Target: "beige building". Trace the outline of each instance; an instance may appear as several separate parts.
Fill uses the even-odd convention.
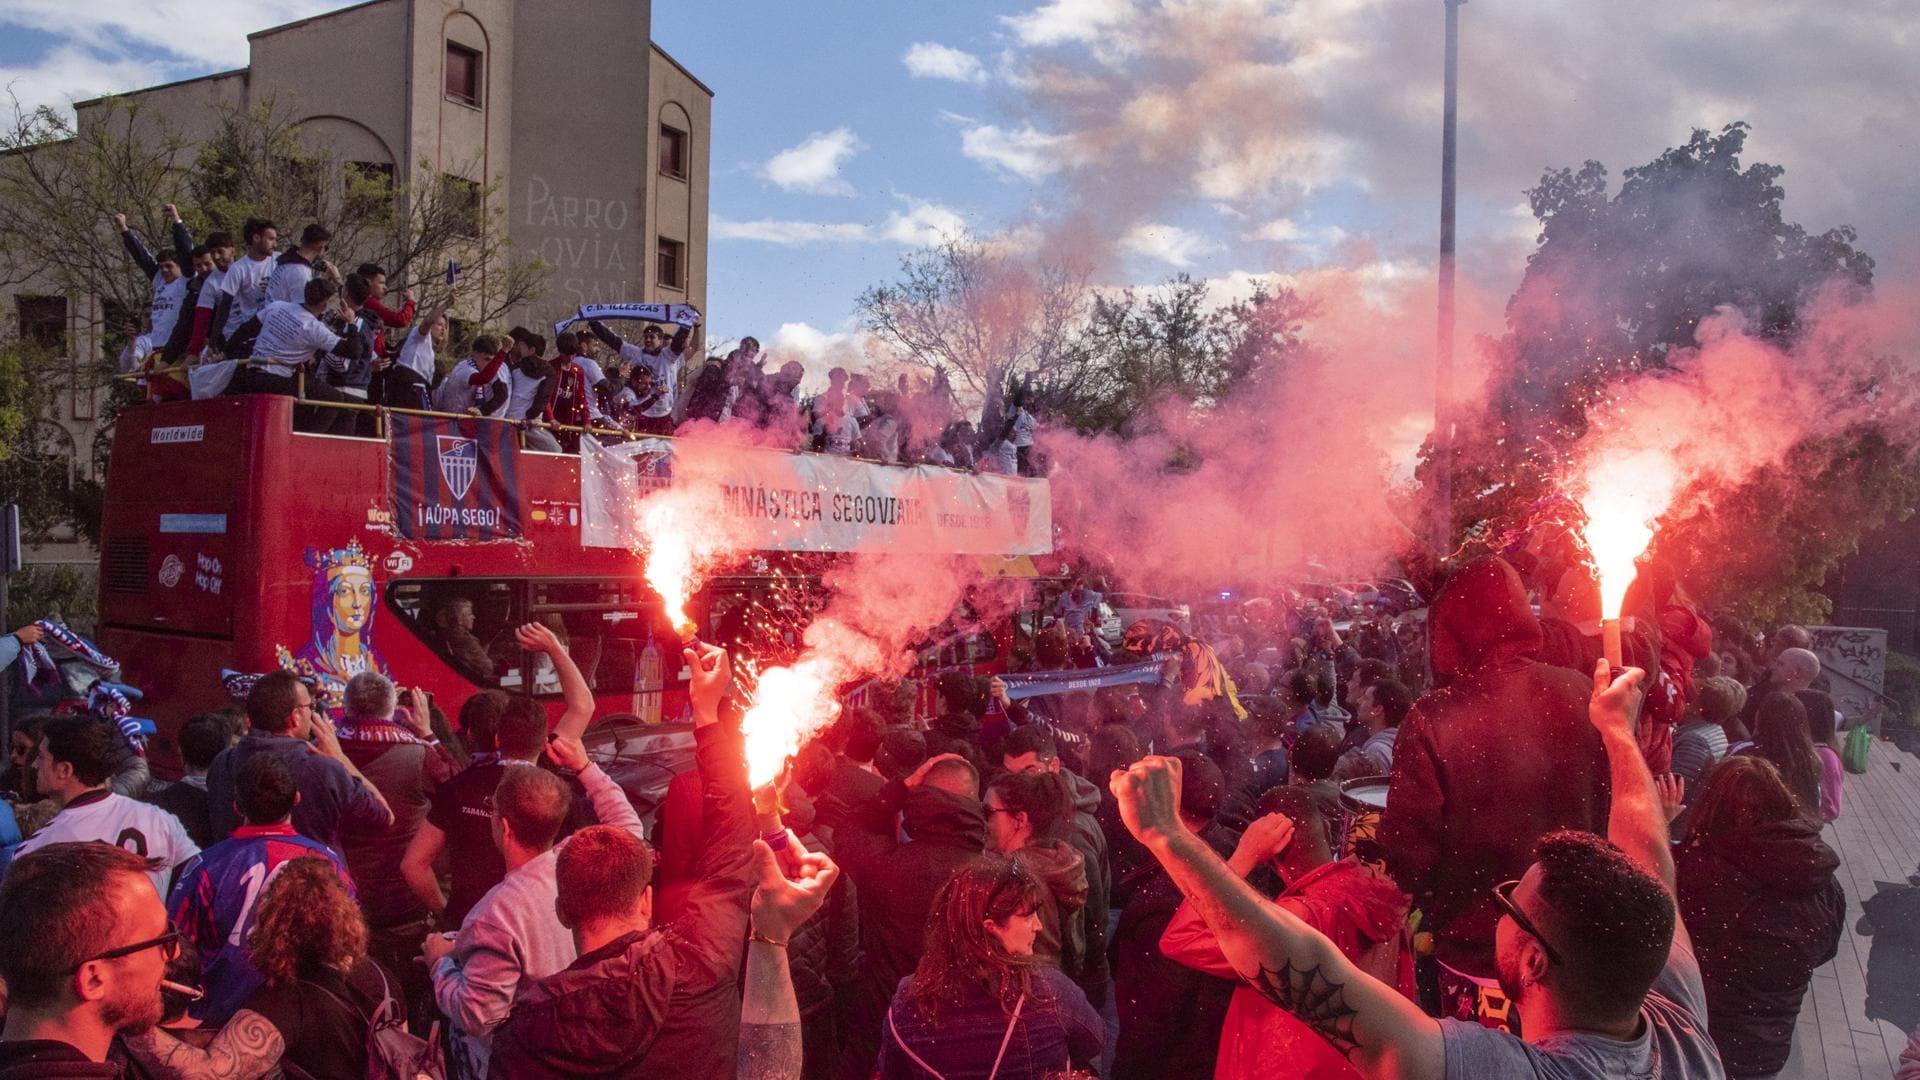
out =
[[[323,15],[251,33],[248,67],[132,92],[125,97],[192,144],[213,134],[223,106],[243,108],[269,100],[298,119],[297,130],[312,143],[329,145],[340,159],[411,184],[424,170],[495,187],[516,257],[535,253],[554,269],[544,296],[514,319],[536,329],[585,302],[686,302],[706,311],[708,183],[712,91],[650,40],[650,0],[372,0]],[[77,382],[54,418],[80,451],[76,467],[84,472],[101,391]],[[99,355],[100,326],[90,298],[71,297],[65,313],[69,346],[82,355]],[[11,299],[24,335],[60,315],[24,286]],[[85,546],[61,543],[35,553],[37,561],[89,562]],[[83,129],[104,111],[100,100],[76,104],[77,122]],[[304,223],[282,222],[283,247]]]

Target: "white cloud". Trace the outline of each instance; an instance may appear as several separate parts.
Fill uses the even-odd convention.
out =
[[[1110,31],[1127,22],[1134,13],[1131,0],[1050,0],[1040,7],[1021,15],[1002,17],[1002,22],[1009,27],[1023,44],[1030,46],[1052,46],[1074,42],[1099,43]]]
[[[165,53],[198,66],[195,75],[211,67],[228,68],[243,66],[249,61],[247,34],[342,7],[340,0],[163,0],[8,0],[0,6],[0,25],[17,26],[118,54]]]
[[[917,247],[933,246],[966,231],[966,221],[957,211],[938,203],[907,198],[908,208],[905,212],[895,211],[890,213],[882,231],[888,240]]]
[[[1281,243],[1293,243],[1301,239],[1304,234],[1298,224],[1290,218],[1283,217],[1267,222],[1246,235],[1246,238]]]
[[[849,196],[854,194],[853,188],[840,174],[841,166],[864,146],[849,128],[841,127],[829,132],[814,134],[799,144],[775,154],[761,169],[761,175],[782,188],[818,194]]]
[[[960,213],[943,204],[901,195],[905,209],[889,211],[884,221],[877,225],[854,222],[821,222],[773,219],[737,220],[716,216],[711,220],[710,235],[713,240],[739,240],[795,247],[822,244],[889,242],[913,246],[930,246],[966,231],[966,222]]]
[[[73,102],[112,93],[119,93],[170,80],[174,76],[171,68],[158,62],[127,57],[108,57],[77,45],[61,43],[33,61],[22,65],[0,65],[0,88],[12,93],[26,112],[45,105],[71,118]]]
[[[714,217],[710,226],[710,236],[717,240],[747,240],[787,246],[801,246],[822,243],[865,242],[873,238],[868,225],[856,223],[831,223],[767,219],[740,221]]]
[[[1028,125],[1018,130],[1005,130],[990,124],[967,129],[962,136],[962,152],[968,158],[1006,171],[1030,181],[1036,181],[1058,170],[1072,159],[1072,140],[1066,136],[1044,133]]]
[[[1165,224],[1144,223],[1134,227],[1121,241],[1122,247],[1131,253],[1163,261],[1177,268],[1190,268],[1199,256],[1219,249],[1219,245],[1192,231]]]
[[[827,383],[827,372],[836,365],[857,371],[872,369],[876,359],[869,355],[867,336],[854,329],[824,330],[805,322],[788,322],[781,325],[766,341],[767,371],[791,360],[799,360],[807,372],[802,381],[802,394],[815,393],[824,389]]]
[[[912,76],[920,78],[934,78],[970,83],[984,82],[987,77],[981,61],[971,53],[933,42],[922,42],[911,45],[902,59]]]

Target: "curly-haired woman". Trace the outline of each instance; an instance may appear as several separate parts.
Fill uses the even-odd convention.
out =
[[[129,1040],[131,1050],[149,1069],[162,1076],[244,1078],[264,1076],[277,1066],[290,1075],[304,1075],[319,1080],[360,1080],[367,1075],[366,1041],[371,1017],[388,996],[397,1010],[405,1007],[397,979],[367,958],[367,924],[332,863],[318,858],[297,858],[282,865],[260,897],[248,943],[251,959],[265,980],[204,1050],[190,1046],[159,1030]]]
[[[1095,1068],[1105,1039],[1103,1023],[1078,986],[1058,970],[1040,965],[1033,956],[1045,886],[1015,859],[987,853],[960,867],[941,889],[933,905],[924,955],[914,974],[902,980],[886,1018],[880,1062],[882,1080],[925,1080],[928,1076],[954,1080],[1034,1080],[1072,1068]]]

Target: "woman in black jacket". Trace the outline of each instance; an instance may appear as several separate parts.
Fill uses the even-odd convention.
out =
[[[1773,1077],[1787,1062],[1796,1019],[1813,971],[1836,955],[1846,901],[1834,874],[1840,859],[1819,837],[1819,819],[1808,817],[1771,762],[1757,756],[1732,756],[1715,767],[1692,811],[1692,833],[1676,856],[1680,911],[1693,939],[1705,984],[1711,1032],[1730,1078]]]

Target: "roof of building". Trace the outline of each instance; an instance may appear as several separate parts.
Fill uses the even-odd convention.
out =
[[[249,68],[244,67],[216,72],[134,89],[117,94],[102,95],[74,102],[75,109],[99,103],[110,97],[128,97],[145,93],[182,86],[197,82],[214,80],[237,76],[246,76],[249,72]]]
[[[656,42],[650,42],[653,51],[671,64],[710,97],[714,97],[714,91],[665,50]]]
[[[292,29],[360,9],[390,2],[393,0],[365,0],[355,4],[252,32],[247,35],[249,40],[256,38]]]

